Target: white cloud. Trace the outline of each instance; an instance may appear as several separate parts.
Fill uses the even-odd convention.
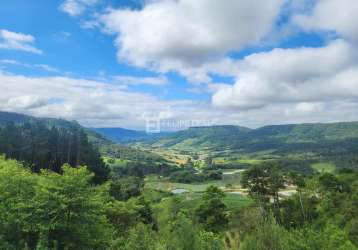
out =
[[[7,103],[4,104],[5,109],[7,108],[19,110],[30,110],[35,108],[39,108],[44,106],[48,103],[48,99],[44,97],[37,96],[31,95],[22,95],[24,96],[19,96],[13,97],[8,99]]]
[[[179,122],[174,124],[173,129],[183,129],[186,125],[190,125],[190,121],[212,121],[217,123],[225,121],[232,123],[232,116],[218,110],[211,110],[210,105],[203,103],[185,100],[179,101],[169,101],[161,100],[153,96],[124,90],[117,86],[98,81],[93,81],[63,77],[27,77],[19,75],[11,75],[0,72],[0,87],[7,90],[0,97],[0,110],[19,112],[37,116],[50,117],[59,117],[71,120],[77,120],[82,124],[88,126],[118,126],[142,129],[145,127],[145,119],[148,114],[152,114],[156,117],[163,119],[172,119]]]
[[[60,5],[59,9],[64,12],[72,16],[78,16],[82,14],[86,9],[87,8],[96,4],[100,1],[98,0],[66,0]]]
[[[318,112],[323,110],[323,104],[321,103],[314,103],[300,102],[302,103],[298,103],[294,109],[296,112],[303,113],[309,113]],[[289,110],[288,112],[290,112]]]
[[[194,75],[193,79],[205,80],[208,76],[201,68],[206,64],[223,60],[228,52],[240,50],[247,46],[260,42],[262,38],[270,32],[279,13],[283,0],[262,1],[258,0],[227,0],[223,1],[211,0],[158,0],[148,2],[141,10],[119,9],[112,9],[98,18],[104,25],[105,30],[116,35],[115,45],[118,49],[118,59],[137,66],[150,68],[162,72],[175,70],[186,76]]]
[[[270,124],[306,122],[317,122],[358,120],[358,102],[354,100],[342,99],[326,102],[309,102],[275,103],[268,104],[259,109],[247,110],[230,109],[212,106],[205,102],[185,100],[163,100],[148,94],[125,91],[119,86],[99,81],[95,81],[65,77],[29,77],[18,75],[13,75],[0,72],[0,88],[4,90],[0,96],[0,110],[19,112],[42,117],[59,117],[71,120],[77,120],[82,124],[88,126],[118,126],[131,128],[144,129],[146,114],[151,114],[162,119],[170,119],[168,129],[181,129],[194,124],[236,124],[254,127]]]
[[[45,64],[32,64],[21,62],[15,60],[9,59],[1,59],[0,61],[0,65],[13,65],[20,66],[32,69],[40,69],[44,71],[52,73],[56,73],[60,72],[60,70],[52,66]]]
[[[17,65],[20,63],[18,61],[10,59],[1,59],[0,62],[0,64],[6,64],[13,65]]]
[[[31,35],[20,33],[18,33],[3,29],[0,29],[0,49],[19,50],[37,54],[42,54],[42,50],[38,49],[32,45],[35,42],[35,38]]]
[[[121,84],[128,85],[143,85],[162,86],[168,84],[168,80],[165,76],[153,77],[143,77],[125,76],[115,76],[114,79],[117,82]]]
[[[57,68],[50,66],[46,64],[36,64],[34,65],[33,66],[33,67],[41,69],[45,71],[55,73],[59,72],[59,70]]]
[[[228,53],[241,50],[250,45],[258,45],[270,35],[274,26],[284,0],[263,1],[259,0],[149,0],[140,10],[122,9],[110,9],[96,20],[87,21],[82,25],[91,28],[100,26],[115,36],[115,44],[119,61],[163,73],[158,77],[108,76],[103,72],[97,80],[78,79],[69,77],[30,77],[8,74],[0,70],[0,88],[4,90],[0,96],[0,109],[27,113],[32,115],[56,117],[79,120],[82,124],[90,126],[119,126],[137,128],[144,127],[145,114],[153,114],[162,118],[183,121],[210,121],[215,124],[237,124],[255,127],[267,124],[358,120],[358,51],[355,42],[358,38],[354,20],[357,9],[357,1],[339,0],[289,0],[293,4],[286,7],[289,14],[295,13],[292,22],[308,31],[335,31],[343,37],[319,48],[306,47],[286,49],[276,48],[271,51],[252,54],[241,60],[229,59]],[[194,85],[191,91],[213,93],[212,104],[205,102],[185,100],[164,100],[152,95],[128,91],[124,85],[142,84],[160,86],[169,83],[164,73],[176,71],[194,83],[208,83]],[[10,47],[36,53],[42,52],[33,47],[34,37],[5,30],[5,39],[1,36],[0,48]],[[73,16],[79,15],[100,0],[65,0],[61,6],[61,10]],[[8,59],[1,59],[0,64],[10,64],[36,68],[55,73],[59,71],[48,65],[40,64],[30,65]],[[236,80],[234,85],[212,83],[211,73],[223,76],[234,76]]]
[[[65,77],[30,77],[0,73],[0,88],[5,90],[0,97],[0,110],[20,112],[38,116],[57,117],[62,117],[70,120],[75,119],[86,125],[112,125],[119,124],[126,127],[136,127],[144,125],[143,114],[146,112],[152,112],[159,113],[168,107],[186,107],[189,102],[181,101],[163,101],[153,96],[146,94],[125,91],[119,86],[103,82]]]
[[[277,103],[311,102],[324,101],[347,100],[353,99],[358,101],[358,59],[357,52],[351,44],[341,40],[337,40],[324,47],[320,48],[276,49],[269,52],[265,52],[251,55],[247,57],[239,63],[239,72],[236,83],[232,86],[225,86],[220,88],[213,96],[213,102],[215,105],[233,107],[244,109],[258,108]]]
[[[316,0],[315,4],[314,4],[312,9],[307,13],[294,16],[293,19],[294,22],[302,27],[307,30],[320,30],[333,31],[337,32],[344,37],[358,41],[357,17],[358,11],[358,1],[354,0]]]

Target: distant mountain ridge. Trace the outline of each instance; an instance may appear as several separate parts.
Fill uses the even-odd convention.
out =
[[[152,133],[147,133],[144,131],[133,130],[117,127],[109,127],[107,128],[92,128],[90,129],[113,141],[117,143],[125,144],[134,143],[139,141],[143,142],[144,141],[150,141],[158,139],[171,133],[167,132],[158,133],[150,134]]]
[[[219,150],[231,149],[244,151],[267,150],[278,150],[280,151],[294,148],[298,148],[310,150],[316,147],[320,148],[325,147],[339,147],[340,143],[358,140],[358,122],[341,122],[337,123],[316,123],[277,125],[264,126],[256,129],[252,129],[244,127],[227,125],[223,126],[195,127],[180,131],[174,133],[157,139],[147,144],[154,147],[162,147],[175,149],[196,150],[206,150],[204,149]]]

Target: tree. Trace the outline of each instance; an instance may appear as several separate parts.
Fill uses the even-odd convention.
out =
[[[110,184],[110,192],[111,196],[118,200],[126,201],[127,200],[132,197],[134,197],[139,196],[144,185],[143,180],[140,178],[132,176],[127,176],[126,178],[122,178],[113,180]]]
[[[320,174],[318,181],[324,191],[338,191],[342,190],[342,186],[340,182],[336,176],[330,173],[325,173],[321,175]]]
[[[298,174],[295,172],[290,172],[288,176],[289,180],[292,184],[296,186],[297,191],[299,199],[302,216],[302,218],[303,224],[306,219],[306,216],[303,202],[302,197],[302,190],[305,186],[305,182],[303,176]]]
[[[185,250],[189,249],[194,250],[218,250],[223,249],[221,240],[220,236],[213,233],[202,230],[197,227],[190,218],[187,211],[181,210],[169,223],[169,227],[167,227],[165,231],[160,234],[166,247],[166,249]]]
[[[39,181],[35,197],[35,208],[34,215],[40,228],[39,233],[42,238],[45,238],[50,247],[54,244],[64,249],[92,248],[103,247],[109,244],[110,238],[111,227],[105,216],[105,202],[109,199],[107,186],[92,186],[91,181],[93,174],[88,171],[85,167],[75,169],[65,164],[62,175],[48,171],[42,171]]]
[[[36,194],[36,185],[38,181],[38,176],[32,174],[30,170],[25,168],[18,162],[11,160],[5,160],[3,156],[0,156],[0,237],[0,242],[1,249],[24,249],[28,247],[32,249],[36,247],[38,236],[38,230],[33,221],[34,218],[33,213],[35,209],[33,202],[33,198]],[[8,248],[2,247],[4,246],[8,246]]]
[[[206,190],[202,198],[202,202],[199,205],[195,210],[195,213],[198,219],[199,223],[201,223],[207,231],[217,232],[226,228],[228,223],[227,212],[227,206],[223,203],[223,199],[225,195],[218,187],[213,186],[209,186]]]
[[[151,230],[149,226],[141,223],[139,223],[134,227],[130,229],[126,237],[121,237],[114,241],[110,249],[118,250],[116,249],[127,250],[154,250],[165,249],[157,239],[157,236],[154,231]]]
[[[243,186],[248,189],[250,196],[259,201],[260,207],[265,210],[267,208],[267,204],[272,198],[273,202],[273,205],[276,216],[279,216],[279,197],[278,195],[279,189],[284,187],[285,181],[283,174],[279,166],[274,163],[267,163],[263,165],[255,165],[251,167],[244,172],[242,176],[241,182]]]
[[[283,228],[282,228],[277,224],[272,216],[269,216],[268,219],[262,221],[259,225],[253,232],[246,236],[245,236],[244,240],[240,243],[240,250],[287,250],[291,249],[290,247],[289,240],[290,234]]]
[[[64,166],[62,175],[45,169],[39,174],[33,173],[15,161],[10,161],[0,157],[0,238],[2,242],[16,249],[35,249],[36,247],[50,249],[56,248],[61,249],[90,249],[107,248],[111,239],[112,227],[107,221],[104,208],[109,198],[107,186],[93,186],[91,181],[93,174],[84,167],[76,168]]]

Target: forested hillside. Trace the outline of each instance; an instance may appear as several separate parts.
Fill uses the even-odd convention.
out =
[[[32,117],[9,113],[0,113],[0,120],[2,121],[0,125],[0,154],[4,154],[7,158],[16,159],[22,162],[36,173],[43,169],[49,169],[56,172],[61,172],[61,168],[64,163],[67,163],[74,167],[78,166],[87,165],[90,171],[94,172],[95,176],[93,180],[96,183],[101,183],[108,179],[109,169],[102,160],[99,152],[89,141],[87,135],[84,130],[80,125],[62,120],[50,119],[37,119]]]
[[[257,150],[266,150],[270,149],[277,150],[281,150],[286,147],[296,147],[301,144],[310,145],[321,145],[348,140],[354,140],[358,139],[358,122],[352,122],[350,123],[314,124],[278,125],[267,126],[256,129],[252,129],[236,126],[225,126],[195,127],[174,133],[158,139],[151,144],[155,146],[172,147],[178,148],[183,147],[200,149],[207,148],[215,149],[220,147],[223,148],[247,150],[245,151],[254,150],[257,145]]]
[[[4,154],[8,158],[16,159],[22,162],[36,172],[38,172],[42,169],[50,169],[56,172],[61,172],[61,167],[65,162],[73,166],[81,166],[86,165],[89,169],[95,173],[94,182],[100,183],[108,179],[110,172],[110,168],[116,168],[118,173],[130,171],[134,171],[138,174],[170,170],[171,166],[161,157],[151,152],[116,144],[108,139],[90,129],[85,128],[81,126],[76,122],[70,122],[62,119],[42,118],[37,118],[21,114],[6,112],[0,112],[0,154]]]
[[[193,152],[196,154],[210,155],[214,157],[223,157],[232,159],[239,158],[255,157],[259,159],[268,159],[324,161],[332,161],[343,167],[355,167],[358,160],[358,122],[350,122],[348,123],[314,124],[280,125],[268,126],[256,129],[251,129],[243,127],[235,126],[194,127],[168,135],[151,142],[142,142],[142,144],[154,148],[163,149],[178,150],[182,152]]]

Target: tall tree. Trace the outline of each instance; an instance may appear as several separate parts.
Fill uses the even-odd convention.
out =
[[[227,208],[223,201],[225,195],[222,190],[215,186],[209,186],[206,190],[202,197],[202,201],[199,205],[195,210],[195,213],[198,219],[199,223],[201,223],[207,231],[217,232],[226,228],[228,223]]]

